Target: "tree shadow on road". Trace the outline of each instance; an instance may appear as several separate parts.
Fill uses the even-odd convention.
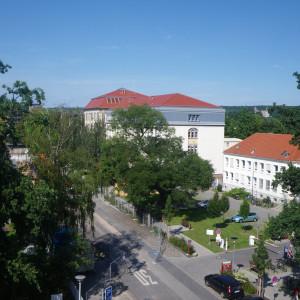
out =
[[[140,250],[142,246],[141,241],[132,234],[123,232],[122,235],[110,233],[104,235],[97,239],[90,240],[96,252],[99,252],[104,255],[97,256],[99,257],[95,262],[95,267],[93,272],[86,273],[86,278],[82,285],[82,291],[84,295],[92,296],[93,295],[101,298],[101,294],[102,290],[111,285],[113,286],[113,295],[116,296],[120,295],[129,288],[119,280],[125,275],[137,271],[145,266],[146,262],[139,261],[136,250]]]

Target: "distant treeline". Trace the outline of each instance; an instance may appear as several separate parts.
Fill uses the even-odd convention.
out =
[[[277,105],[274,102],[273,105],[267,106],[223,106],[226,111],[225,124],[225,137],[234,137],[244,139],[256,132],[291,134],[294,135],[294,143],[299,145],[300,129],[300,106],[293,106]],[[270,116],[266,117],[262,117],[261,111],[265,111],[267,109]]]

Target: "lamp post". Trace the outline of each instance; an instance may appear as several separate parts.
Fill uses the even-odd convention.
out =
[[[83,275],[79,275],[75,276],[75,278],[78,282],[79,283],[79,287],[78,300],[81,300],[81,284],[84,280],[86,277]]]
[[[235,247],[235,241],[239,238],[235,237],[231,237],[231,238],[233,241],[233,255],[232,268],[234,271],[234,261]]]

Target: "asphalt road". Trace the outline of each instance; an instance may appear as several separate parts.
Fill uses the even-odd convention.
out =
[[[261,207],[253,205],[250,205],[250,211],[252,211],[256,212],[261,220],[266,221],[270,218],[268,217],[276,216],[280,213],[281,206],[279,206],[275,208],[269,208]],[[239,209],[242,202],[241,200],[237,200],[233,198],[229,197],[230,205],[230,209],[226,216],[227,217],[233,216],[233,215],[237,214]],[[206,192],[202,192],[198,193],[198,197],[202,200],[208,199],[209,200],[213,198],[214,192],[212,191],[204,191]]]
[[[176,299],[201,299],[205,300],[210,299],[220,299],[218,295],[213,291],[201,285],[198,281],[194,279],[193,273],[188,274],[172,263],[170,259],[160,257],[158,263],[154,264],[154,257],[153,253],[157,249],[158,241],[154,236],[147,239],[138,232],[140,225],[101,200],[97,200],[95,214],[95,237],[89,236],[90,239],[100,251],[104,252],[107,258],[102,261],[97,261],[95,267],[95,273],[86,274],[87,277],[82,285],[82,296],[88,296],[88,299],[101,299],[101,289],[109,286],[110,276],[112,281],[113,295],[113,299],[139,299],[150,300],[159,299],[163,300]],[[183,256],[175,251],[170,249],[166,249],[165,256]],[[109,273],[110,263],[115,260],[117,261],[111,265],[111,277]],[[126,252],[126,260],[122,261],[122,254]]]

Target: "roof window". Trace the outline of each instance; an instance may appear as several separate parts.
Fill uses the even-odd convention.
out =
[[[236,150],[240,148],[240,145],[239,145],[234,149]]]
[[[255,148],[253,148],[251,152],[251,154],[254,154],[255,150]]]
[[[286,159],[289,155],[289,154],[285,149],[280,155],[285,155]]]

